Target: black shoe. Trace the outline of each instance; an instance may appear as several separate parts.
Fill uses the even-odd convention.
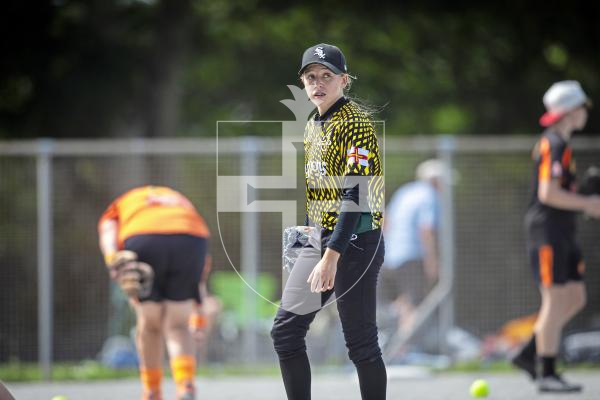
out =
[[[516,367],[526,372],[532,380],[535,380],[537,375],[536,372],[535,354],[529,357],[525,354],[523,352],[519,352],[518,354],[511,359],[511,363]]]
[[[542,393],[573,393],[582,391],[582,386],[577,384],[572,384],[565,381],[561,376],[557,375],[549,375],[551,376],[541,377],[538,381],[538,391]]]

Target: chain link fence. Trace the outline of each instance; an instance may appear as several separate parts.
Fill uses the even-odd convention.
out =
[[[217,331],[208,344],[205,361],[223,363],[270,362],[275,360],[269,333],[276,306],[256,296],[240,281],[232,265],[239,269],[249,245],[256,248],[253,265],[240,271],[265,298],[276,304],[281,294],[281,216],[276,213],[261,213],[252,220],[239,213],[217,213],[217,166],[220,175],[280,175],[282,157],[297,157],[299,183],[303,182],[303,155],[281,155],[281,140],[264,138],[244,139],[220,139],[218,159],[216,140],[202,139],[140,140],[13,141],[0,143],[0,364],[15,361],[75,361],[97,357],[107,337],[129,334],[135,320],[119,291],[111,286],[99,251],[96,224],[104,208],[117,196],[135,186],[150,184],[171,186],[187,195],[207,221],[212,233],[210,248],[213,258],[213,272],[208,288],[220,298],[224,307]],[[525,249],[523,219],[528,200],[531,171],[530,151],[536,139],[532,137],[455,138],[451,155],[458,178],[453,191],[453,236],[441,239],[453,242],[453,324],[481,338],[498,330],[506,321],[537,311],[540,296],[533,282]],[[437,138],[391,139],[384,142],[387,200],[398,186],[413,179],[416,164],[439,153],[439,143]],[[579,234],[587,264],[588,306],[567,329],[576,330],[600,327],[600,222],[581,220]],[[310,356],[316,363],[341,363],[346,359],[343,339],[335,314],[328,310],[319,314],[308,337]],[[573,143],[579,173],[600,160],[600,138],[576,138]],[[256,195],[298,201],[298,223],[303,222],[304,195],[302,185],[299,190]],[[249,139],[255,141],[255,153],[245,151]]]

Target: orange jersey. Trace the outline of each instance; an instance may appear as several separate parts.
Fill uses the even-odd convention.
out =
[[[122,250],[124,241],[131,236],[141,234],[187,234],[199,237],[208,237],[209,233],[206,223],[188,199],[178,192],[167,187],[153,186],[145,186],[130,190],[111,203],[101,217],[98,226],[107,220],[115,220],[118,225],[118,246]]]

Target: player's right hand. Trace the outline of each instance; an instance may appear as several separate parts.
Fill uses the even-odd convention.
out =
[[[333,289],[337,270],[337,265],[340,255],[338,252],[328,248],[324,255],[311,272],[307,280],[309,284],[311,292],[315,293],[327,291]]]

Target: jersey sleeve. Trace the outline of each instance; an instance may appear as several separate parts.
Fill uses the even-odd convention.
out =
[[[375,150],[377,147],[376,138],[373,125],[370,121],[354,121],[345,123],[349,140],[348,141],[345,150],[345,166],[344,176],[360,175],[365,176],[372,175],[374,159],[377,156]]]
[[[543,137],[540,142],[540,158],[538,174],[538,178],[539,182],[549,181],[552,179],[560,178],[565,174],[563,162],[563,158],[567,150],[566,142],[551,141],[548,137]]]
[[[103,223],[108,220],[113,220],[118,221],[119,217],[118,205],[117,204],[118,200],[115,200],[115,201],[111,203],[103,213],[100,218],[98,224],[98,230],[100,233],[100,229]]]
[[[344,122],[340,128],[348,130],[343,134],[348,140],[341,156],[345,163],[344,172],[344,182],[342,192],[342,202],[339,218],[333,233],[326,246],[343,254],[347,248],[351,237],[360,219],[361,212],[357,211],[356,204],[363,209],[368,208],[367,198],[369,182],[360,180],[352,179],[354,176],[372,176],[376,145],[376,139],[372,123],[368,121],[355,120]],[[358,189],[363,184],[363,190]]]

